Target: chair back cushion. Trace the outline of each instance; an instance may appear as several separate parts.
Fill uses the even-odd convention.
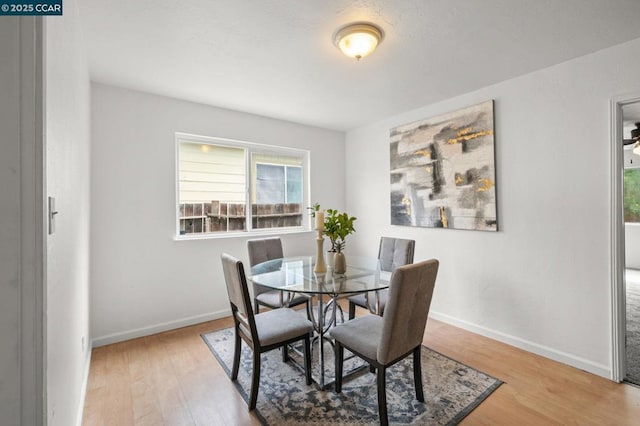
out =
[[[386,237],[381,237],[378,257],[380,261],[381,270],[390,272],[394,271],[397,267],[413,263],[414,256],[415,240],[411,240]]]
[[[247,241],[247,245],[249,257],[250,266],[270,260],[284,257],[283,252],[282,244],[279,237],[273,237],[275,238],[256,239]]]
[[[378,361],[383,364],[387,364],[410,351],[422,343],[439,264],[437,260],[434,259],[418,263],[399,267],[392,273],[387,303],[383,317],[381,341],[377,353]]]
[[[243,265],[241,261],[236,258],[225,253],[224,252],[221,256],[225,281],[233,316],[239,321],[241,329],[247,337],[253,340],[257,338],[255,325],[254,314],[252,308]]]

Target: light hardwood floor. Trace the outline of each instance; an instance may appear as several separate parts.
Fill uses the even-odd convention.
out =
[[[259,425],[257,419],[247,411],[246,404],[200,337],[201,333],[232,326],[231,319],[222,319],[164,333],[93,349],[83,421],[85,425]],[[614,383],[608,380],[437,321],[429,319],[424,342],[427,346],[506,382],[464,420],[462,425],[640,425],[640,388]]]

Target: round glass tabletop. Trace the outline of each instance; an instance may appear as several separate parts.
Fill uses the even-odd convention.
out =
[[[388,288],[389,284],[390,273],[381,271],[377,259],[371,259],[347,256],[347,269],[345,274],[334,274],[330,268],[326,273],[319,274],[314,272],[314,256],[300,256],[298,257],[287,257],[263,262],[252,267],[250,280],[255,284],[283,291],[307,294],[325,294],[332,295],[360,293]]]

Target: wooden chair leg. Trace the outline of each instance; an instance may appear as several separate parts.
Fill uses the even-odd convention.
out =
[[[253,355],[253,366],[251,386],[249,404],[249,411],[255,409],[257,400],[259,386],[260,372],[260,361],[261,355],[257,348],[254,348]]]
[[[423,386],[422,382],[421,363],[421,345],[420,345],[413,350],[414,375],[414,378],[416,395],[416,399],[421,402],[424,402]]]
[[[379,414],[380,422],[381,426],[388,426],[387,404],[386,401],[386,368],[382,366],[378,367],[377,382],[378,402]]]
[[[288,345],[286,344],[284,344],[281,349],[282,353],[282,362],[285,363],[289,360],[288,349]]]
[[[350,301],[349,304],[349,313],[348,317],[350,321],[351,320],[355,318],[356,304]]]
[[[235,337],[234,354],[233,363],[231,375],[231,380],[233,381],[237,380],[238,373],[241,353],[241,338],[239,332],[237,324],[236,326],[235,333]]]
[[[341,393],[342,380],[343,372],[343,347],[337,340],[335,343],[335,380],[334,384],[336,393]]]
[[[311,343],[310,334],[306,334],[304,340],[304,363],[306,383],[308,385],[312,385],[311,368]]]

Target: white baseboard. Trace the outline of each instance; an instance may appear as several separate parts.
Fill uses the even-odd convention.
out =
[[[87,349],[87,353],[85,362],[85,366],[83,374],[83,380],[80,394],[76,425],[78,426],[82,426],[82,422],[87,390],[91,362],[92,350],[92,346],[90,342]]]
[[[577,356],[507,334],[432,310],[428,315],[437,320],[493,339],[513,346],[577,368],[608,379],[611,377],[611,368]],[[231,310],[218,311],[185,318],[122,332],[107,335],[92,339],[92,347],[97,347],[154,334],[229,316]],[[90,351],[86,368],[81,400],[84,402],[90,362]],[[80,421],[83,416],[80,412]]]
[[[611,369],[609,366],[596,363],[586,359],[573,355],[542,345],[494,330],[486,327],[480,326],[464,320],[459,319],[449,315],[433,311],[429,311],[429,316],[437,320],[490,338],[553,360],[588,372],[609,379],[611,378]]]
[[[97,347],[119,342],[150,335],[191,325],[226,317],[231,315],[230,309],[226,309],[220,311],[203,314],[157,324],[121,332],[110,334],[92,339],[92,346]]]

